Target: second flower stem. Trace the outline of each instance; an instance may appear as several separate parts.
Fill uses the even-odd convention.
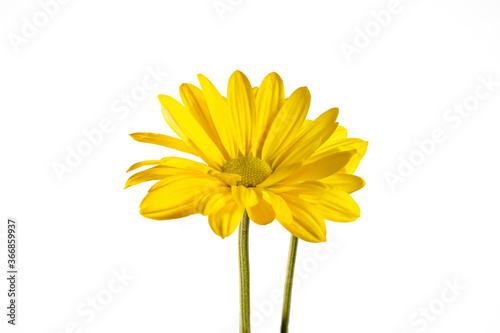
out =
[[[294,271],[297,251],[298,242],[298,238],[292,235],[291,235],[286,276],[284,293],[282,314],[281,333],[288,333],[289,320],[290,316],[291,301],[293,280]]]
[[[248,239],[249,229],[249,218],[245,209],[239,228],[239,256],[240,278],[240,333],[250,333],[250,284],[249,261]]]

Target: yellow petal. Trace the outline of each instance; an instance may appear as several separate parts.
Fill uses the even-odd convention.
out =
[[[252,89],[252,87],[247,77],[240,71],[235,71],[231,76],[228,83],[227,94],[227,102],[234,121],[235,121],[235,126],[239,127],[239,134],[238,147],[244,156],[249,155],[252,136],[252,129],[255,125],[255,98]]]
[[[180,169],[184,169],[194,171],[198,171],[203,173],[207,173],[214,170],[213,169],[204,164],[188,159],[177,157],[166,157],[162,158],[159,164],[165,166],[167,166]]]
[[[352,193],[360,189],[365,185],[365,181],[360,177],[349,174],[335,174],[321,180],[321,182],[330,186],[334,187],[334,188],[348,193]]]
[[[226,204],[224,208],[213,214],[209,215],[208,221],[210,226],[214,233],[223,238],[230,236],[236,229],[240,222],[244,212],[244,208],[234,201],[233,201]]]
[[[251,187],[247,187],[239,185],[240,186],[232,186],[231,188],[234,199],[241,205],[246,208],[254,206],[258,204],[262,198],[262,190],[259,188]]]
[[[231,191],[229,187],[225,186],[215,186],[208,189],[198,196],[195,201],[195,207],[201,214],[206,216],[209,215],[214,214],[225,207],[228,202],[235,201],[232,197]]]
[[[161,134],[147,133],[134,133],[129,135],[135,140],[139,142],[149,143],[159,145],[177,150],[183,152],[199,156],[189,147],[189,146],[180,139],[165,135]]]
[[[330,136],[337,126],[336,119],[338,115],[338,109],[334,108],[325,112],[321,115],[308,126],[308,130],[303,132],[299,136],[287,149],[282,149],[280,155],[274,160],[273,165],[274,171],[272,175],[266,179],[262,186],[266,187],[280,182],[283,180],[291,179],[295,180],[297,170],[303,170],[302,164],[306,161],[309,161],[309,158],[324,141]],[[309,180],[307,178],[301,179],[299,180]],[[320,179],[318,178],[309,178],[312,179]],[[331,173],[326,174],[330,175]]]
[[[272,167],[276,168],[281,164],[294,164],[298,162],[304,163],[332,134],[337,126],[336,120],[339,112],[338,108],[333,108],[318,116],[299,137],[291,143],[289,147],[283,150],[273,162]]]
[[[313,162],[333,153],[343,151],[356,150],[354,155],[346,166],[341,170],[339,172],[350,174],[353,174],[358,166],[361,160],[364,156],[367,150],[368,142],[364,141],[360,139],[352,138],[347,139],[343,139],[335,141],[327,142],[323,145],[308,159],[307,163]]]
[[[178,159],[183,160],[183,159],[176,157],[168,157],[161,160],[167,165],[162,165],[158,166],[173,170],[165,176],[158,182],[152,186],[148,191],[150,192],[155,191],[167,185],[176,178],[190,177],[193,178],[202,178],[206,180],[210,186],[219,186],[224,185],[219,180],[209,175],[215,171],[200,163],[193,161],[189,160],[181,161],[173,161],[174,159]],[[163,160],[170,160],[171,159],[170,163]],[[207,185],[206,184],[204,190],[207,190]],[[188,163],[191,162],[192,164]]]
[[[242,175],[225,173],[213,172],[208,173],[211,175],[215,178],[219,180],[227,186],[233,186],[237,185],[238,182],[241,181],[241,176]]]
[[[140,184],[147,181],[156,180],[160,180],[168,176],[176,175],[180,173],[185,172],[178,169],[161,166],[157,166],[136,173],[129,178],[126,183],[125,189],[131,186]]]
[[[270,204],[273,208],[276,214],[276,219],[279,221],[283,221],[289,224],[293,218],[291,211],[286,202],[281,196],[272,192],[273,191],[263,190],[263,199]]]
[[[320,158],[325,154],[329,154],[332,150],[345,151],[345,150],[360,149],[366,148],[367,142],[360,139],[354,138],[348,138],[333,140],[332,141],[331,137],[314,153],[313,157]]]
[[[327,141],[334,141],[342,139],[346,139],[348,134],[347,131],[347,129],[342,126],[338,126],[332,135]],[[324,143],[327,144],[327,142]]]
[[[259,87],[254,87],[253,86],[252,91],[254,95],[254,97],[256,97],[259,89]]]
[[[313,121],[314,120],[306,119],[305,119],[303,124],[300,130],[299,135],[299,136],[305,133],[309,128],[312,125]]]
[[[179,89],[181,98],[186,107],[216,145],[224,156],[227,158],[229,156],[220,139],[215,126],[202,90],[191,84],[182,84]]]
[[[328,188],[328,186],[322,182],[316,181],[307,181],[303,182],[291,184],[284,183],[274,187],[268,188],[277,194],[281,193],[285,193],[297,196],[301,199],[311,203],[316,203],[320,201],[325,192]]]
[[[255,156],[260,157],[263,146],[270,128],[278,112],[281,108],[285,99],[285,95],[283,81],[277,73],[269,73],[263,80],[259,89],[259,92],[256,96],[256,119],[252,147],[252,154]]]
[[[342,172],[348,174],[354,174],[354,173],[359,165],[361,160],[364,156],[367,150],[367,146],[368,142],[366,142],[366,144],[364,148],[358,149],[357,150],[355,155],[351,159],[348,163],[341,171]]]
[[[258,204],[254,206],[247,209],[248,215],[252,221],[260,225],[265,225],[271,223],[276,218],[276,214],[272,206],[265,200],[261,200]]]
[[[287,147],[289,143],[293,141],[298,134],[307,114],[309,108],[311,96],[307,87],[301,87],[294,91],[290,97],[286,99],[281,109],[276,116],[270,128],[262,150],[262,155],[263,159],[271,163],[273,158],[282,148]]]
[[[225,163],[225,159],[221,152],[203,129],[189,112],[176,100],[170,96],[160,95],[159,99],[162,106],[162,112],[166,121],[169,125],[181,138],[185,143],[189,146],[209,165],[215,169],[220,170],[220,167]]]
[[[326,226],[323,218],[315,208],[316,206],[299,199],[298,197],[287,194],[281,194],[281,196],[286,202],[292,214],[293,218],[292,220],[278,220],[287,230],[295,236],[305,241],[316,243],[326,241]]]
[[[189,216],[197,213],[194,207],[190,204],[177,204],[179,205],[166,207],[159,211],[152,212],[140,210],[140,214],[145,217],[150,219],[157,220],[166,220],[177,219]]]
[[[240,136],[239,129],[235,126],[235,122],[231,113],[230,112],[227,102],[220,94],[213,84],[203,75],[199,74],[198,77],[200,83],[216,129],[219,135],[220,139],[226,150],[231,158],[235,158],[238,156],[237,141]]]
[[[297,164],[289,165],[282,165],[280,166],[275,170],[273,172],[264,182],[259,185],[262,187],[268,187],[278,183],[287,177],[291,176],[293,174],[300,168],[302,164],[300,163],[295,163]]]
[[[161,161],[159,160],[148,160],[144,161],[138,162],[132,165],[126,172],[129,172],[144,166],[151,165],[156,165],[160,164]]]
[[[173,177],[169,179],[165,179],[166,185],[149,192],[140,204],[140,214],[147,218],[161,220],[174,219],[190,215],[196,213],[194,205],[196,197],[203,194],[207,185],[215,181],[209,178],[197,178],[187,175],[180,177]]]
[[[126,184],[125,188],[142,183],[143,182],[153,180],[160,180],[169,177],[183,175],[191,175],[194,177],[201,177],[206,176],[209,172],[213,172],[214,170],[204,164],[187,159],[176,157],[166,157],[159,161],[158,166],[136,173],[129,178]],[[159,182],[153,186],[150,190],[151,191],[163,186],[164,182]]]
[[[360,208],[351,196],[347,193],[339,190],[332,190],[327,191],[320,202],[320,204],[316,206],[318,211],[323,217],[323,218],[331,221],[340,222],[351,222],[356,220],[360,215]]]
[[[283,180],[283,182],[294,182],[310,180],[316,180],[320,179],[325,178],[334,174],[346,166],[349,161],[355,153],[355,151],[344,151],[331,154],[311,163],[304,164],[298,171],[289,177]]]
[[[317,150],[314,153],[307,162],[313,162],[333,153],[343,151],[356,150],[360,154],[364,155],[367,148],[368,142],[355,138],[349,138],[347,139],[343,139],[332,141],[328,141],[324,144]]]

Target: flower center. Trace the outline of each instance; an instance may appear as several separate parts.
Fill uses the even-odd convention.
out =
[[[222,171],[225,173],[237,174],[241,176],[241,180],[237,185],[242,185],[246,187],[254,187],[259,184],[263,182],[272,172],[271,166],[264,161],[258,158],[249,156],[250,157],[241,157],[234,159],[230,160],[223,166]]]

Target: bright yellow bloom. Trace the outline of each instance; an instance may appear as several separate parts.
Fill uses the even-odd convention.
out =
[[[353,174],[366,150],[368,142],[358,139],[347,138],[347,131],[336,122],[338,108],[331,108],[313,121],[305,119],[311,102],[308,87],[300,87],[285,99],[283,82],[277,73],[266,75],[260,87],[253,88],[245,75],[237,70],[230,77],[226,97],[222,96],[212,83],[202,75],[197,76],[202,89],[190,84],[181,84],[180,89],[181,103],[165,94],[159,96],[164,118],[179,138],[160,134],[144,133],[130,134],[137,141],[160,145],[197,156],[207,164],[177,157],[168,157],[136,163],[128,171],[144,166],[155,166],[135,174],[128,179],[126,187],[157,179],[140,205],[140,214],[147,218],[159,220],[176,219],[199,213],[207,216],[211,230],[223,238],[234,233],[246,208],[251,221],[263,226],[275,220],[295,236],[309,242],[326,241],[326,226],[324,220],[347,222],[357,220],[361,210],[349,194],[365,186],[365,181]]]

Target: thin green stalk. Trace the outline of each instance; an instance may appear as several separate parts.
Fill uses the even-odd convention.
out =
[[[249,223],[249,218],[245,209],[239,228],[239,255],[240,277],[240,333],[250,333],[250,284],[249,261],[248,239]]]
[[[297,251],[298,242],[298,238],[292,235],[291,235],[287,267],[285,285],[283,303],[282,318],[281,329],[281,333],[288,333],[289,320],[290,316],[291,301],[293,280],[294,271]]]

